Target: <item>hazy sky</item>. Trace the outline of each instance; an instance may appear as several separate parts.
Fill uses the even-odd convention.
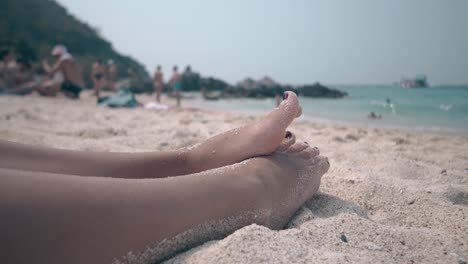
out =
[[[258,78],[267,75],[283,83],[299,84],[320,81],[324,83],[387,83],[399,80],[403,76],[410,76],[421,73],[428,75],[430,83],[468,83],[468,0],[281,0],[163,0],[58,0],[73,14],[98,29],[105,38],[111,41],[117,50],[140,61],[152,72],[157,64],[161,64],[167,76],[173,64],[183,67],[188,64],[203,74],[222,78],[233,83],[248,76]]]

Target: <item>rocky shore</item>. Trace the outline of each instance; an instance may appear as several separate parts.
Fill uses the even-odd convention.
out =
[[[278,95],[282,95],[286,91],[293,91],[297,94],[305,97],[326,98],[341,98],[349,95],[342,91],[325,86],[317,82],[313,84],[299,85],[291,85],[281,84],[275,81],[271,78],[267,76],[259,80],[255,80],[251,78],[247,78],[233,85],[219,79],[212,77],[204,77],[197,73],[187,69],[182,75],[182,84],[184,91],[199,91],[204,93],[206,99],[231,98],[233,97],[238,98],[244,97],[253,98],[272,98]],[[131,86],[131,90],[136,93],[149,92],[153,91],[152,85],[150,80],[133,82]],[[173,88],[166,83],[165,91],[170,92]]]

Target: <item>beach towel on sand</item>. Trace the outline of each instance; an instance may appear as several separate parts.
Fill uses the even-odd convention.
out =
[[[147,109],[159,111],[164,111],[169,109],[170,108],[166,105],[155,102],[149,102],[144,105],[144,108]]]
[[[121,89],[123,90],[120,90],[115,94],[111,96],[99,98],[98,101],[99,106],[104,106],[116,108],[117,107],[122,107],[133,108],[139,106],[139,104],[134,95],[130,90],[126,89]]]

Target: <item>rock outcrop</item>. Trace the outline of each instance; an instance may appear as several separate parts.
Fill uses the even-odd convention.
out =
[[[250,78],[247,78],[240,82],[226,92],[229,95],[248,97],[253,98],[257,98],[274,97],[278,94],[281,95],[285,91],[293,91],[296,93],[306,97],[333,98],[340,98],[348,95],[347,93],[334,89],[329,88],[318,83],[311,85],[296,86],[279,84],[269,77],[267,76],[257,81]]]
[[[281,95],[286,91],[293,91],[298,94],[307,97],[330,98],[340,98],[348,95],[347,93],[321,85],[319,82],[312,85],[304,85],[300,86],[286,85],[281,84],[275,81],[271,78],[267,76],[259,80],[255,80],[251,78],[247,78],[234,85],[231,85],[223,80],[212,77],[204,77],[200,74],[192,71],[189,65],[182,75],[182,85],[184,91],[202,91],[204,95],[211,94],[209,95],[216,94],[216,96],[206,96],[207,98],[232,97],[265,98],[272,98],[277,95]],[[166,84],[165,91],[172,91],[172,87]]]
[[[347,93],[336,89],[332,89],[322,85],[318,82],[312,85],[306,85],[298,87],[298,89],[300,94],[306,97],[311,97],[330,98],[341,98],[348,95]]]

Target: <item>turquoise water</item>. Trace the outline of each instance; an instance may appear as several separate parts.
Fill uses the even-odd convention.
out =
[[[402,127],[418,129],[468,131],[468,86],[443,86],[420,89],[406,89],[395,86],[375,86],[370,85],[358,86],[337,85],[332,87],[348,92],[350,96],[340,99],[322,99],[300,98],[304,113],[306,117],[365,124],[390,127]],[[207,101],[199,102],[205,107],[218,109],[251,112],[262,112],[270,110],[274,105],[274,100],[270,99],[261,100],[249,99],[229,99],[231,100]],[[366,117],[371,111],[383,115],[381,120],[370,120]],[[385,101],[390,98],[390,104]]]

